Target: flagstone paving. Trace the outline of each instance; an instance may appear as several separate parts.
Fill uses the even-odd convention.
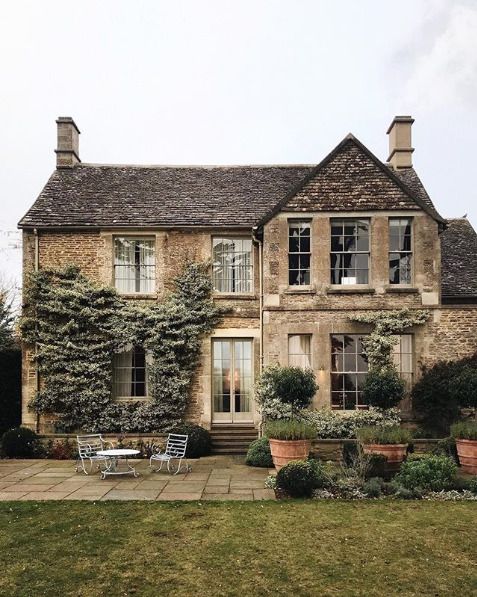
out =
[[[133,463],[140,476],[109,477],[102,481],[98,471],[88,475],[76,473],[74,461],[39,460],[0,460],[0,501],[13,500],[82,500],[91,501],[124,500],[175,501],[220,500],[260,500],[275,499],[274,492],[264,487],[265,478],[275,470],[253,468],[246,466],[242,457],[236,456],[211,456],[187,461],[191,466],[191,471],[173,476],[165,472],[155,472],[150,469],[147,460],[137,460]]]

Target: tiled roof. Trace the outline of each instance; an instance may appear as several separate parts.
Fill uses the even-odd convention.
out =
[[[466,218],[448,219],[448,227],[441,235],[442,271],[442,299],[454,297],[462,299],[468,297],[477,299],[477,234],[470,223]]]
[[[202,226],[253,227],[275,203],[308,174],[313,166],[170,167],[108,166],[81,164],[69,169],[55,170],[35,203],[19,223],[20,227],[40,227]]]
[[[315,211],[366,211],[399,209],[412,210],[423,209],[443,225],[445,222],[435,209],[416,173],[412,170],[407,174],[397,173],[379,160],[355,137],[350,134],[319,164],[308,174],[307,178],[288,194],[280,203],[273,207],[264,219],[265,221],[281,210],[300,212]]]
[[[265,222],[282,209],[300,212],[308,210],[327,211],[402,209],[418,210],[423,209],[440,222],[445,223],[437,212],[414,171],[397,176],[352,135],[348,135],[318,166],[246,166],[224,167],[113,166],[80,164],[70,169],[59,169],[53,173],[36,202],[19,223],[19,227],[171,227],[176,226],[251,227]]]

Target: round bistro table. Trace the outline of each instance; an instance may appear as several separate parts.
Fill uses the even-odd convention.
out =
[[[105,479],[109,475],[124,475],[131,474],[135,477],[139,476],[134,467],[130,465],[128,460],[130,457],[137,456],[140,452],[139,450],[129,449],[109,449],[97,451],[97,454],[106,458],[106,468],[101,471],[101,479]],[[125,468],[121,468],[120,464],[121,460],[125,463]]]

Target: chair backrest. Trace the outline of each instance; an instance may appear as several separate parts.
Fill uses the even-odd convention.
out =
[[[78,451],[80,456],[87,457],[95,455],[98,451],[103,449],[103,439],[101,434],[91,434],[89,435],[78,435],[77,437]]]
[[[166,447],[165,454],[177,458],[184,458],[186,450],[187,447],[188,435],[175,434],[171,433],[168,436]]]

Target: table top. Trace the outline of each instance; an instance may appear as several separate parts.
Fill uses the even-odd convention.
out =
[[[129,449],[105,449],[107,450],[103,450],[97,451],[97,454],[101,456],[128,456],[137,455],[141,452],[139,450]]]

